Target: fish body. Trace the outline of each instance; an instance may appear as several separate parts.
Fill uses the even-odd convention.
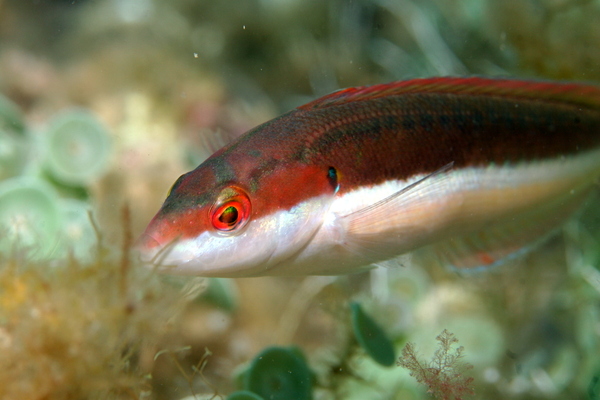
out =
[[[433,244],[457,267],[469,268],[494,264],[562,223],[585,199],[600,175],[600,88],[592,85],[481,78],[429,78],[341,90],[297,108],[255,128],[212,155],[196,169],[178,178],[164,203],[138,242],[142,258],[173,273],[230,277],[270,275],[335,275],[355,272],[414,249]]]

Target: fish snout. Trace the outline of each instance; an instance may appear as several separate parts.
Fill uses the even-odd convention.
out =
[[[157,254],[163,246],[159,241],[145,231],[135,242],[133,248],[137,253],[139,255],[139,259],[144,263],[151,263]]]
[[[140,250],[147,250],[154,249],[161,246],[161,243],[148,233],[144,232],[137,240],[134,245],[134,248]]]

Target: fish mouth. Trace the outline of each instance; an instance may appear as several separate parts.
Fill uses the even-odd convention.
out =
[[[145,264],[152,263],[156,257],[157,253],[164,247],[158,240],[148,233],[144,232],[137,240],[132,248],[138,253],[140,261]]]
[[[147,233],[143,233],[138,239],[135,244],[134,247],[141,250],[154,249],[157,247],[161,246],[161,243],[151,235]]]
[[[136,251],[138,259],[143,265],[158,269],[160,271],[173,273],[180,266],[188,261],[186,257],[182,257],[174,247],[180,243],[180,237],[177,237],[167,242],[162,242],[153,235],[145,231],[137,240],[133,248]],[[173,252],[176,252],[176,257],[173,257]]]

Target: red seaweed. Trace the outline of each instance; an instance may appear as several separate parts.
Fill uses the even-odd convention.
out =
[[[432,359],[429,363],[420,360],[413,343],[407,343],[403,349],[402,355],[397,364],[409,370],[411,375],[419,382],[429,387],[427,392],[431,394],[438,400],[463,400],[468,396],[474,395],[474,390],[472,385],[474,378],[464,374],[474,366],[462,361],[464,346],[454,347],[458,340],[453,334],[445,330],[435,338],[441,346],[436,350]]]

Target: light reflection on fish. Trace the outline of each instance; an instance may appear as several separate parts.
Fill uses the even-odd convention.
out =
[[[497,263],[558,226],[584,201],[600,175],[600,88],[583,84],[476,78],[429,78],[341,90],[309,103],[258,126],[214,154],[194,170],[178,178],[164,203],[141,237],[138,245],[144,261],[158,263],[168,272],[193,275],[231,277],[271,275],[335,275],[355,272],[409,251],[434,243],[457,268],[473,268]]]

